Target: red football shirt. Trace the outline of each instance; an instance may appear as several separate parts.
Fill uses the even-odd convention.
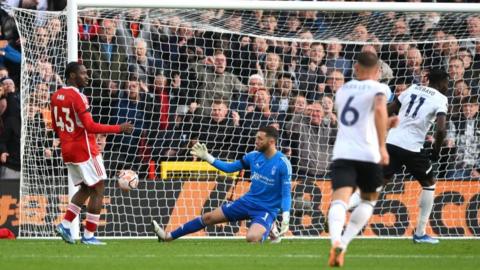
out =
[[[65,163],[79,163],[84,162],[96,156],[100,153],[96,141],[95,134],[100,133],[120,133],[120,125],[103,125],[94,122],[89,111],[89,106],[87,97],[80,92],[77,88],[68,86],[60,88],[52,95],[51,100],[52,127],[60,139],[62,156]]]

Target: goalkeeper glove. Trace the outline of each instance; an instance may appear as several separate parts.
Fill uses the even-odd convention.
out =
[[[191,152],[190,152],[192,155],[197,157],[210,163],[211,165],[215,160],[215,158],[211,155],[208,152],[208,150],[205,144],[196,143],[192,148]]]
[[[281,226],[279,234],[281,236],[285,235],[288,231],[289,230],[290,212],[288,211],[284,211],[282,214],[282,219]]]

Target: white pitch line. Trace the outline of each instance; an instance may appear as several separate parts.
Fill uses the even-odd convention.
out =
[[[160,258],[165,257],[160,254],[125,255],[120,255],[110,254],[105,256],[93,255],[73,255],[69,254],[59,255],[17,254],[10,254],[5,254],[0,255],[0,258],[5,259],[33,259],[37,258],[48,259],[98,259],[103,257],[107,258]],[[167,257],[190,258],[290,258],[294,259],[309,258],[313,259],[326,257],[328,255],[322,254],[285,254],[279,255],[257,254],[253,255],[243,254],[175,254],[177,255],[168,254]],[[480,259],[480,255],[422,255],[414,254],[410,255],[380,254],[347,254],[347,257],[351,258],[380,259],[456,259]]]

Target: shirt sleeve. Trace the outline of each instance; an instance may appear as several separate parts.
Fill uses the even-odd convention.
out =
[[[88,111],[89,110],[89,106],[87,98],[82,94],[78,93],[79,94],[73,95],[72,105],[74,109],[78,116]]]
[[[281,174],[282,190],[282,198],[281,207],[283,212],[289,212],[291,207],[291,186],[292,168],[290,163],[286,157],[282,157],[282,161],[284,161],[284,165],[282,168]]]
[[[222,172],[230,173],[242,170],[243,169],[243,165],[241,161],[239,160],[232,162],[227,162],[216,159],[215,160],[212,165],[219,170],[224,171]]]
[[[439,114],[447,114],[448,108],[448,100],[449,99],[445,98],[437,105],[439,105],[436,112],[437,116]]]

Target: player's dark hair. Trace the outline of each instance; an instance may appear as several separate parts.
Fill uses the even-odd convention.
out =
[[[357,56],[357,60],[356,58],[358,64],[364,67],[369,68],[376,67],[374,66],[378,65],[378,60],[379,60],[376,54],[372,53],[373,52],[365,51],[367,52],[362,52]]]
[[[449,77],[448,73],[445,71],[441,69],[435,68],[437,69],[431,69],[429,72],[428,77],[429,81],[429,85],[433,86],[437,86],[438,85],[446,80],[448,81]]]
[[[261,132],[265,132],[267,137],[273,138],[276,142],[279,136],[278,130],[272,126],[263,126],[265,127],[260,127],[258,131]]]
[[[83,64],[81,64],[77,62],[71,62],[67,64],[65,71],[65,76],[66,80],[70,79],[70,74],[73,73],[77,73],[82,65]]]

